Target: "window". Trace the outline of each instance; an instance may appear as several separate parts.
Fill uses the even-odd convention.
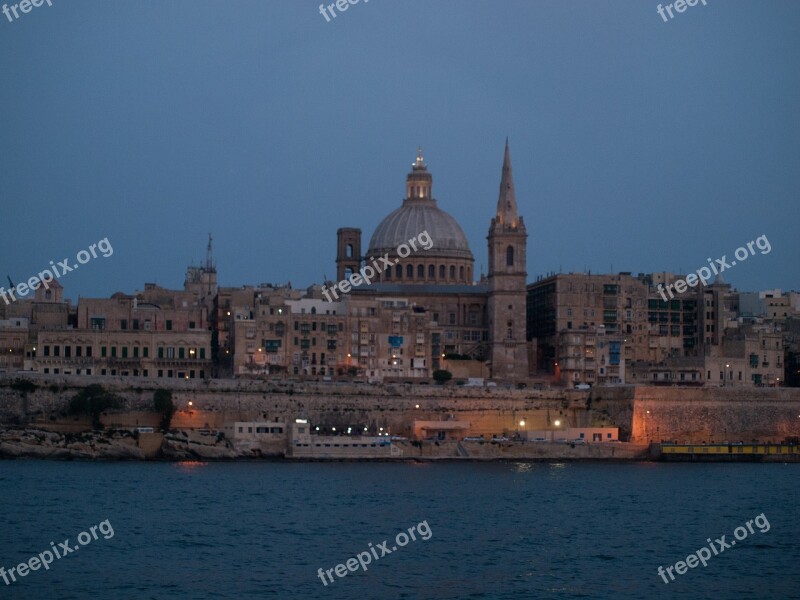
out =
[[[49,345],[45,345],[44,347],[43,354],[45,356],[49,356],[50,354],[50,347]]]
[[[435,277],[435,266],[433,265],[429,265],[428,268],[428,278],[430,279],[434,279]]]
[[[116,346],[112,346],[111,349],[111,357],[116,357],[117,355],[117,348]]]
[[[201,347],[199,350],[199,358],[201,359],[205,359],[206,357],[205,347]]]
[[[80,346],[76,346],[75,349],[75,356],[77,357],[81,357],[83,348]]]
[[[92,347],[90,346],[86,346],[86,354],[85,352],[86,357],[92,357]]]
[[[396,265],[395,270],[395,274],[397,280],[402,279],[402,265]]]
[[[179,347],[179,359],[184,359],[185,357],[185,348],[183,347]]]
[[[444,265],[440,265],[439,268],[439,278],[442,280],[444,280],[446,275],[446,270]]]
[[[105,330],[105,318],[95,317],[90,319],[91,323],[91,328],[94,330]]]
[[[138,346],[134,346],[133,349],[133,358],[138,358],[139,356],[139,348]]]
[[[128,358],[128,348],[127,346],[123,346],[121,349],[122,353],[122,358]]]
[[[106,357],[107,355],[107,348],[106,346],[102,346],[101,349],[101,357]]]
[[[506,265],[509,266],[513,266],[514,264],[514,250],[513,246],[508,246],[506,250]]]
[[[453,281],[456,277],[456,273],[455,266],[451,265],[449,271],[451,281],[452,279]]]
[[[172,330],[172,320],[168,320],[170,319],[166,320],[166,330],[168,331]]]
[[[414,272],[413,265],[409,264],[406,267],[406,278],[409,279],[413,279]]]
[[[137,319],[133,319],[133,328],[134,330],[138,330],[139,328],[139,320]]]

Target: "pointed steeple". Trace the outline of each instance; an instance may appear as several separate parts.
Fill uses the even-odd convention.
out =
[[[517,227],[517,206],[513,178],[508,138],[506,138],[505,150],[497,209],[497,220],[499,224],[513,227]]]

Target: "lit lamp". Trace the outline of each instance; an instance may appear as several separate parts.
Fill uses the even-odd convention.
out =
[[[561,423],[560,420],[556,420],[554,421],[554,425],[557,429],[559,427]],[[551,429],[551,442],[554,441],[554,430]]]

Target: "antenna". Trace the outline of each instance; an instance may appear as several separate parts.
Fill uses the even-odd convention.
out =
[[[209,231],[208,238],[207,253],[206,257],[206,261],[205,270],[209,271],[213,270],[212,249],[212,235]]]

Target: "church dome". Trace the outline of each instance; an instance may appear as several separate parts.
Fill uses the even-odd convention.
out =
[[[395,210],[382,220],[375,230],[369,242],[367,256],[379,256],[387,252],[393,254],[401,244],[408,244],[409,240],[416,239],[422,232],[427,232],[433,244],[430,250],[425,250],[425,255],[438,258],[473,259],[466,236],[457,221],[450,215],[438,207],[431,194],[432,178],[424,163],[420,152],[407,179],[407,193],[401,207]]]

